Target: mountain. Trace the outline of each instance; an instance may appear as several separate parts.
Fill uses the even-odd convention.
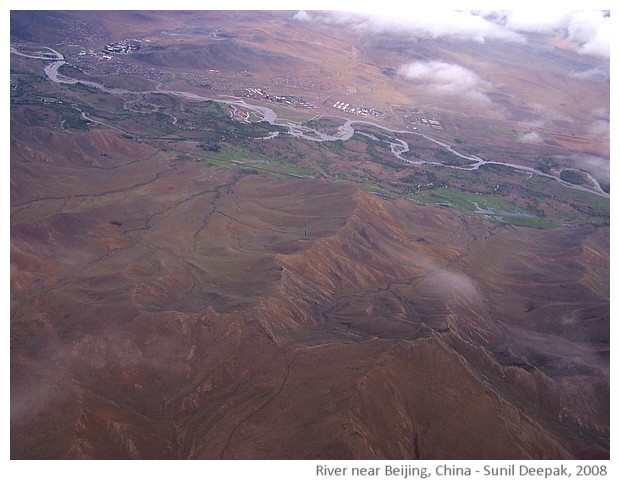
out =
[[[435,208],[384,200],[356,189],[319,180],[277,180],[163,157],[158,153],[101,131],[81,134],[56,134],[27,151],[27,162],[16,138],[11,254],[12,268],[12,458],[584,458],[605,456],[608,448],[608,346],[609,256],[604,247],[608,232],[596,228],[541,230],[497,226]],[[20,123],[13,136],[40,138],[35,128]],[[42,187],[31,192],[18,186],[35,182]]]
[[[474,66],[472,43],[451,49],[456,40],[417,39],[418,51],[391,38],[363,40],[363,31],[329,24],[301,24],[288,12],[265,13],[111,12],[98,16],[94,12],[17,12],[11,16],[10,237],[11,459],[606,459],[610,457],[610,274],[609,185],[601,186],[606,174],[570,166],[578,149],[578,121],[553,117],[553,129],[568,123],[563,145],[518,141],[525,119],[503,124],[514,114],[501,106],[521,104],[527,117],[534,107],[507,88],[487,114],[438,110],[394,103],[409,100],[396,60],[398,54],[416,52],[422,60],[449,56]],[[544,73],[528,66],[521,77],[504,80],[510,88],[538,74],[540,99],[564,76],[552,70],[575,56],[562,50]],[[334,108],[335,99],[375,102],[394,93],[369,120]],[[125,56],[86,51],[93,45],[140,36],[141,49]],[[60,74],[85,82],[72,84],[50,80],[50,47],[66,55]],[[526,48],[503,45],[477,66],[480,73]],[[598,165],[608,147],[603,131],[580,159]],[[333,90],[293,78],[309,70],[343,86]],[[319,142],[321,131],[338,134],[345,124],[356,127],[352,138]],[[562,92],[548,102],[566,115],[577,106],[556,103]],[[604,102],[604,91],[583,93],[596,106]],[[563,88],[601,84],[566,78]],[[86,35],[89,24],[97,25],[97,38]],[[470,166],[478,153],[485,162],[480,168]],[[231,97],[251,87],[253,97]],[[279,122],[260,116],[269,108]],[[263,60],[241,74],[252,58]],[[209,66],[222,70],[205,80]],[[315,127],[314,136],[294,135]],[[298,40],[303,49],[285,51]],[[118,89],[102,88],[105,78]]]

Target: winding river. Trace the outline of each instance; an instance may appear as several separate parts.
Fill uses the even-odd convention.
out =
[[[60,74],[59,70],[66,62],[62,54],[49,47],[43,47],[52,53],[44,55],[32,55],[21,53],[15,47],[11,46],[11,53],[30,58],[45,60],[54,62],[45,66],[44,71],[50,80],[59,84],[81,84],[93,87],[113,95],[158,93],[178,96],[200,101],[211,101],[243,108],[254,111],[262,120],[271,124],[288,128],[287,134],[310,141],[323,142],[328,141],[347,140],[351,138],[356,131],[353,125],[369,125],[393,134],[395,138],[389,141],[391,152],[402,161],[411,164],[433,164],[448,168],[463,170],[476,170],[485,165],[499,165],[532,174],[553,179],[567,187],[584,191],[608,198],[609,194],[604,191],[598,181],[588,174],[589,179],[593,182],[595,189],[569,183],[559,178],[531,167],[511,163],[485,160],[475,155],[468,155],[457,151],[450,145],[423,133],[392,129],[369,121],[350,119],[338,128],[338,132],[334,135],[326,134],[301,124],[279,120],[275,111],[267,107],[248,103],[243,99],[232,97],[225,99],[208,97],[190,92],[158,89],[154,90],[134,91],[118,88],[110,88],[96,82],[84,80],[77,80]],[[472,163],[466,166],[447,165],[442,163],[424,160],[413,160],[402,155],[410,150],[407,142],[397,137],[397,134],[418,135],[444,148],[454,155]],[[275,132],[263,139],[275,138],[279,132]]]

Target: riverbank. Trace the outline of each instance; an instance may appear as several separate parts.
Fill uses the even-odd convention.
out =
[[[49,47],[41,47],[50,50],[55,57],[51,58],[41,55],[36,56],[20,53],[15,47],[11,46],[11,53],[26,57],[54,61],[45,67],[44,71],[50,81],[60,84],[83,84],[100,90],[113,95],[123,95],[130,94],[134,95],[158,93],[178,96],[199,101],[211,101],[251,110],[263,121],[270,124],[286,128],[286,134],[309,141],[318,142],[347,141],[357,132],[353,125],[370,125],[395,135],[394,141],[390,140],[390,148],[393,155],[403,162],[411,164],[430,164],[452,169],[475,171],[486,165],[497,165],[555,180],[565,187],[595,194],[607,198],[611,196],[603,190],[600,184],[592,175],[587,174],[594,185],[594,189],[568,182],[548,173],[543,172],[535,168],[517,164],[483,159],[475,155],[468,155],[458,151],[451,145],[423,133],[389,128],[379,124],[362,120],[348,119],[343,125],[339,127],[336,135],[329,135],[302,124],[279,120],[275,111],[265,106],[248,103],[243,99],[234,96],[229,100],[221,98],[209,97],[190,92],[158,89],[154,90],[135,91],[118,88],[110,88],[96,82],[84,80],[77,80],[60,74],[59,69],[67,63],[62,55]],[[469,165],[451,165],[439,162],[421,159],[417,160],[405,158],[404,154],[410,151],[410,146],[406,141],[395,136],[399,134],[417,135],[443,148],[451,154],[462,159],[473,162]],[[263,138],[267,140],[276,137],[277,133]]]

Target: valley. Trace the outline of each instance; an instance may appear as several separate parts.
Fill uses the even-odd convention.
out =
[[[609,83],[568,75],[576,69],[599,69],[604,61],[570,52],[489,42],[478,47],[493,54],[477,56],[473,44],[441,38],[414,40],[418,57],[447,59],[491,73],[493,61],[506,69],[470,84],[471,98],[429,92],[422,84],[410,88],[396,61],[414,50],[411,38],[371,34],[307,20],[296,12],[17,12],[11,17],[11,459],[609,459],[610,203],[608,109]],[[548,117],[532,120],[540,102],[546,102]],[[528,54],[547,66],[538,73]],[[422,75],[412,66],[407,76]]]

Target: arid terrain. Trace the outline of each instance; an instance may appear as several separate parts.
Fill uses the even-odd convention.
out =
[[[532,31],[518,40],[490,37],[483,41],[382,30],[351,14],[316,12],[12,12],[11,17],[11,218],[11,459],[607,459],[610,453],[609,59],[572,50],[569,39]]]

